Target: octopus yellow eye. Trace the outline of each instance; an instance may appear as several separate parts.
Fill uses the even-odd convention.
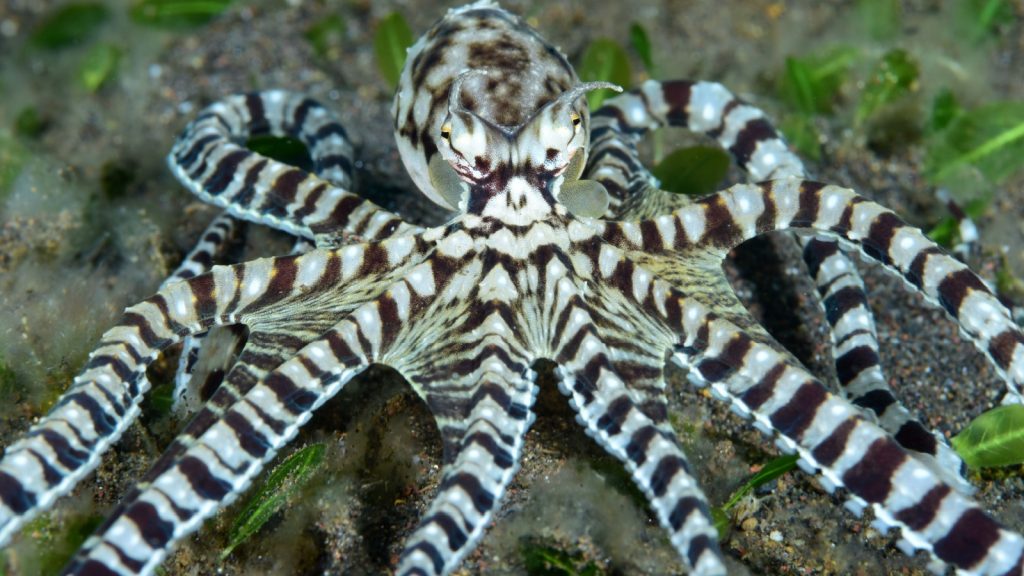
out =
[[[572,125],[573,125],[574,129],[580,126],[582,120],[579,114],[575,112],[571,112],[570,116]]]
[[[441,126],[441,136],[445,141],[450,141],[451,133],[452,128],[450,123],[446,123]]]

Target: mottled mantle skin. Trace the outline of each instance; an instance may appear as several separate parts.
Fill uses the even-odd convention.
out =
[[[275,91],[230,97],[200,113],[175,146],[168,164],[187,188],[227,210],[159,294],[127,310],[122,322],[105,335],[85,370],[58,405],[0,459],[0,539],[10,534],[82,478],[134,418],[148,386],[144,368],[165,348],[185,338],[191,351],[213,325],[246,325],[250,336],[223,383],[184,432],[71,562],[69,573],[134,574],[151,572],[174,543],[235,497],[320,405],[371,363],[387,364],[403,375],[434,413],[445,444],[445,473],[438,494],[398,560],[401,575],[451,572],[480,539],[518,465],[536,394],[532,364],[541,358],[555,362],[561,389],[586,432],[627,467],[684,561],[699,575],[725,572],[705,501],[667,419],[663,370],[666,358],[687,369],[692,383],[707,387],[792,452],[828,489],[846,488],[851,509],[872,505],[879,520],[900,527],[908,543],[969,574],[1021,574],[1022,538],[996,524],[969,499],[953,453],[909,415],[878,376],[875,336],[859,280],[835,242],[806,241],[805,255],[830,313],[842,392],[833,395],[756,324],[732,293],[719,267],[728,250],[746,239],[774,230],[805,228],[835,237],[878,261],[949,312],[1005,375],[1011,397],[1018,398],[1024,375],[1024,336],[978,278],[890,211],[845,189],[802,180],[803,168],[761,113],[710,82],[651,82],[611,102],[588,122],[575,78],[561,56],[513,17],[486,3],[453,11],[412,52],[396,102],[396,128],[405,161],[425,194],[457,211],[443,227],[414,227],[349,192],[352,150],[344,130],[323,106],[299,95]],[[760,185],[740,185],[694,202],[662,193],[636,158],[638,136],[659,125],[680,125],[715,138]],[[206,269],[235,216],[263,222],[317,243],[292,256]],[[258,156],[237,143],[257,132],[295,135],[309,147],[316,176]],[[472,44],[498,54],[536,51],[536,77],[567,82],[558,91],[493,63],[475,67]],[[184,354],[182,385],[196,380]],[[449,29],[453,43],[430,57]]]
[[[449,90],[457,75],[466,70],[486,72],[467,77],[462,86],[459,104],[481,120],[501,129],[512,131],[526,124],[536,112],[578,83],[575,72],[564,56],[517,17],[497,7],[471,10],[454,10],[417,41],[410,50],[394,102],[395,135],[404,164],[420,190],[434,201],[447,206],[431,184],[427,168],[434,155],[438,153],[441,128],[449,112]],[[586,103],[582,99],[574,103],[573,109],[584,118],[581,133],[585,139],[588,135]]]

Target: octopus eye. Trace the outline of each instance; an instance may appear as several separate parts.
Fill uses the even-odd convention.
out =
[[[578,129],[582,121],[581,116],[575,112],[571,112],[570,117],[572,125],[574,129]]]
[[[451,134],[452,128],[451,123],[446,123],[441,126],[441,137],[446,141],[450,143]]]

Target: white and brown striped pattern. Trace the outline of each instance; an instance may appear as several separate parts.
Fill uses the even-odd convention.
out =
[[[224,208],[232,215],[271,226],[324,245],[347,241],[350,236],[366,240],[381,239],[397,234],[415,233],[416,228],[405,223],[398,217],[349,192],[352,148],[344,129],[331,113],[314,100],[290,92],[269,91],[230,97],[207,108],[188,126],[168,157],[168,165],[180,181],[201,199]],[[306,145],[314,162],[314,170],[321,178],[246,150],[243,144],[251,135],[268,134],[294,137]]]
[[[593,153],[587,169],[588,177],[601,181],[616,199],[620,219],[661,213],[693,203],[690,197],[662,192],[652,186],[654,178],[639,160],[636,144],[645,133],[662,126],[677,126],[706,134],[726,149],[752,180],[787,177],[806,177],[802,162],[790,150],[762,111],[740,100],[719,83],[679,81],[659,82],[651,80],[627,94],[610,100],[593,116]],[[940,435],[929,433],[895,397],[881,369],[874,324],[863,285],[854,263],[838,248],[837,241],[822,237],[796,236],[803,247],[804,260],[818,289],[827,320],[832,328],[833,350],[837,374],[844,396],[860,406],[873,412],[904,447],[920,453],[922,458],[967,492],[970,488],[961,475],[962,462]],[[754,320],[745,320],[744,325],[754,324]],[[654,219],[662,226],[666,219]],[[682,288],[687,282],[676,282]]]
[[[468,367],[451,366],[447,382],[441,387],[413,372],[411,379],[436,414],[444,445],[445,470],[438,492],[417,528],[408,538],[396,571],[400,575],[422,575],[445,574],[453,570],[476,545],[499,505],[505,490],[518,468],[525,434],[534,417],[530,409],[536,394],[532,373],[501,351],[506,348],[496,344],[502,337],[495,335],[490,342],[481,346]]]
[[[586,152],[585,114],[579,114],[574,74],[560,53],[517,19],[486,1],[448,12],[409,60],[399,95],[430,88],[429,103],[437,104],[474,50],[492,54],[540,53],[540,71],[556,69],[569,86],[525,86],[533,80],[499,58],[500,98],[485,81],[468,84],[457,108],[395,118],[401,142],[415,149],[405,161],[426,163],[441,145],[453,169],[466,192],[464,211],[442,226],[420,231],[348,192],[345,161],[350,159],[344,132],[317,103],[278,91],[238,96],[213,105],[188,127],[171,156],[171,168],[193,192],[241,217],[274,225],[323,246],[303,254],[218,268],[163,286],[157,295],[127,310],[122,323],[107,333],[85,370],[59,404],[0,459],[0,542],[80,480],[138,413],[147,365],[168,345],[216,325],[244,325],[250,333],[237,361],[206,405],[71,562],[67,574],[149,575],[177,541],[238,495],[316,409],[369,363],[385,364],[404,374],[435,415],[445,445],[444,474],[439,493],[399,558],[399,574],[449,574],[480,539],[517,467],[536,392],[531,364],[540,359],[556,360],[562,389],[589,435],[626,465],[693,574],[723,574],[723,562],[703,497],[668,421],[663,365],[667,354],[689,369],[692,382],[710,387],[801,459],[829,487],[846,487],[855,503],[872,503],[880,520],[902,527],[907,541],[968,574],[1021,574],[1024,541],[997,524],[848,401],[830,394],[744,314],[718,266],[732,245],[771,230],[806,227],[856,245],[948,310],[1006,374],[1012,394],[1018,394],[1024,368],[1021,333],[977,277],[887,210],[840,188],[793,178],[736,187],[666,213],[632,153],[628,122],[595,133],[595,142],[626,167],[599,158],[595,162],[622,215],[641,218],[639,222],[607,222],[574,216],[557,199],[573,154]],[[802,168],[756,109],[728,99],[721,86],[649,84],[619,107],[712,134],[758,177],[802,174]],[[295,135],[309,147],[326,180],[254,155],[232,141],[263,132]],[[827,298],[851,285],[824,246],[811,250]],[[466,117],[454,146],[441,131],[441,111]],[[835,322],[839,347],[854,332]],[[453,158],[470,148],[484,152],[476,158]],[[523,121],[497,122],[506,112]]]
[[[415,237],[401,237],[375,245],[351,245],[333,251],[317,250],[303,255],[216,269],[196,280],[214,284],[212,291],[221,302],[198,305],[218,309],[220,323],[244,323],[252,331],[236,366],[200,413],[100,528],[100,535],[87,543],[70,568],[86,574],[103,566],[117,574],[146,573],[152,569],[176,540],[195,529],[204,518],[236,497],[280,445],[289,440],[317,406],[335,393],[348,379],[382,354],[378,335],[381,331],[380,311],[395,307],[394,294],[408,284],[400,277],[424,258],[424,245]],[[270,330],[276,323],[308,306],[320,311],[291,326],[286,339]],[[292,313],[261,315],[262,306],[273,303]],[[389,269],[372,271],[380,265],[379,257],[392,265]],[[331,327],[337,317],[346,319]]]
[[[836,241],[824,241],[814,238],[805,243],[804,258],[819,288],[826,319],[833,328],[832,337],[837,375],[843,396],[856,406],[869,410],[877,419],[880,426],[892,435],[901,446],[919,454],[920,460],[966,495],[972,493],[973,489],[963,476],[964,463],[941,434],[928,431],[895,396],[880,366],[876,328],[867,300],[862,280],[853,267],[851,260],[843,256]]]
[[[234,294],[218,288],[236,283],[235,272],[226,269],[190,279],[171,283],[155,296],[126,310],[121,324],[104,334],[101,346],[93,352],[86,368],[50,413],[33,426],[25,438],[8,447],[0,464],[0,542],[6,542],[14,530],[68,490],[97,464],[100,455],[139,414],[138,404],[149,387],[144,370],[163,349],[187,335],[203,332],[214,324],[235,322],[233,316],[246,301],[225,299],[225,294]],[[273,269],[267,260],[240,266],[252,278],[262,278],[267,286]]]
[[[212,203],[227,207],[226,213],[212,222],[198,244],[166,282],[194,276],[207,271],[227,238],[240,223],[231,214],[265,223],[299,235],[294,253],[309,250],[309,238],[326,245],[346,243],[361,236],[380,237],[415,229],[400,225],[397,219],[355,196],[338,192],[352,185],[352,146],[344,128],[333,114],[314,100],[297,94],[280,91],[268,91],[231,97],[205,110],[189,127],[176,146],[176,150],[189,150],[184,156],[173,153],[168,157],[169,164],[185,185],[209,201],[213,194],[220,199]],[[244,335],[235,330],[224,332],[215,339],[216,349],[201,350],[206,333],[187,337],[183,343],[173,396],[176,410],[192,412],[201,404],[201,398],[220,383],[235,357],[234,352]],[[303,200],[303,207],[297,210],[281,210],[281,203],[303,177],[301,171],[251,153],[237,145],[249,137],[264,134],[294,137],[306,145],[315,174],[336,189],[321,183]],[[245,160],[253,165],[242,182],[229,183],[229,178]],[[212,175],[203,183],[185,174],[208,165]],[[314,231],[316,213],[326,214],[341,227],[322,224]],[[196,153],[197,166],[187,162],[191,153]],[[236,191],[220,190],[221,185]]]
[[[831,490],[841,486],[849,492],[855,510],[871,503],[877,519],[889,526],[900,526],[904,539],[917,549],[926,549],[939,559],[969,574],[1020,574],[1024,566],[1024,539],[1000,526],[962,494],[944,482],[944,478],[902,449],[885,431],[861,416],[855,407],[831,393],[801,367],[766,345],[757,343],[728,323],[698,306],[679,304],[678,309],[686,329],[675,361],[690,368],[690,378],[699,385],[711,385],[716,394],[733,403],[735,411],[751,415],[762,429],[774,431],[782,448],[800,453],[802,468],[820,473],[822,484]]]
[[[197,243],[175,270],[161,285],[161,289],[173,282],[194,277],[209,270],[227,247],[230,239],[237,234],[238,230],[244,223],[223,212],[207,226]],[[175,411],[186,410],[190,412],[197,408],[202,385],[198,385],[198,380],[207,380],[202,376],[194,382],[193,378],[207,334],[204,332],[184,337],[178,368],[175,375],[175,386],[172,395]]]
[[[607,283],[617,288],[622,297],[643,308],[677,333],[673,361],[688,369],[690,380],[700,386],[711,386],[715,395],[730,402],[737,413],[754,419],[758,429],[777,435],[780,448],[799,452],[804,468],[818,473],[827,488],[846,487],[857,508],[872,503],[877,518],[886,524],[901,527],[905,539],[915,548],[928,550],[938,559],[968,574],[1020,574],[1024,566],[1024,538],[1001,527],[938,474],[902,448],[888,433],[862,416],[857,407],[828,392],[823,385],[787,355],[756,339],[666,282],[657,278],[641,280],[645,273],[630,263],[618,248],[596,244],[582,250]],[[792,187],[795,181],[782,181],[773,197],[782,201],[782,186]],[[773,188],[765,184],[766,197]],[[808,228],[812,223],[801,220]]]
[[[919,230],[907,225],[891,211],[858,195],[852,190],[789,177],[756,185],[739,185],[698,201],[665,217],[633,224],[608,224],[603,234],[604,238],[617,245],[651,254],[693,250],[703,248],[727,250],[750,238],[770,231],[800,228],[831,234],[842,241],[855,243],[865,255],[898,272],[910,287],[920,291],[930,302],[941,305],[988,356],[1005,376],[1010,394],[1018,399],[1024,378],[1024,337],[1006,309],[974,273],[931,241]],[[651,234],[630,234],[624,231],[634,226]]]
[[[725,568],[717,542],[717,533],[705,498],[675,435],[668,424],[660,406],[651,407],[644,394],[633,387],[635,383],[626,379],[628,373],[615,369],[633,364],[621,361],[618,367],[612,358],[616,355],[605,343],[606,338],[594,323],[594,311],[578,296],[563,312],[568,318],[562,347],[555,354],[562,392],[571,398],[570,403],[588,434],[625,465],[638,485],[647,497],[661,524],[669,532],[672,543],[694,573],[713,575],[726,574]]]

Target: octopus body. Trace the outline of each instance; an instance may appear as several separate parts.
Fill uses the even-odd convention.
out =
[[[278,91],[232,96],[207,108],[186,129],[167,158],[172,172],[194,194],[226,210],[176,272],[153,297],[127,309],[58,404],[5,452],[0,464],[0,543],[80,481],[136,417],[147,389],[146,368],[167,347],[184,340],[179,397],[198,403],[198,414],[72,559],[67,574],[150,574],[177,542],[238,496],[319,407],[371,364],[389,365],[404,377],[433,413],[443,442],[444,475],[434,500],[406,542],[395,572],[405,575],[449,574],[480,541],[518,467],[538,388],[533,367],[538,360],[552,361],[561,390],[586,433],[626,468],[693,574],[725,574],[725,565],[707,503],[669,421],[664,370],[669,360],[792,453],[829,490],[844,489],[851,508],[871,507],[882,524],[899,527],[907,543],[966,574],[1024,574],[1024,538],[994,521],[970,499],[957,456],[899,403],[878,368],[877,342],[860,279],[842,250],[859,250],[949,313],[1005,377],[1009,399],[1019,401],[1024,374],[1024,334],[978,276],[892,212],[850,190],[812,181],[761,111],[712,82],[648,82],[589,115],[583,95],[604,83],[581,83],[564,56],[517,17],[486,1],[449,11],[410,51],[393,106],[395,133],[404,163],[421,191],[453,214],[444,225],[421,229],[351,192],[352,149],[345,130],[323,106],[301,95]],[[758,324],[734,294],[720,266],[732,247],[767,232],[798,229],[822,235],[799,238],[829,314],[841,390],[831,392]],[[640,162],[635,145],[644,133],[668,124],[709,135],[728,150],[753,181],[698,199],[664,193]],[[211,268],[208,263],[237,218],[256,221],[290,232],[308,244],[291,255]],[[210,328],[238,325],[249,329],[243,349],[220,385],[204,403],[192,389],[195,359]],[[259,156],[239,144],[259,132],[294,136],[307,145],[314,163],[314,174]]]

